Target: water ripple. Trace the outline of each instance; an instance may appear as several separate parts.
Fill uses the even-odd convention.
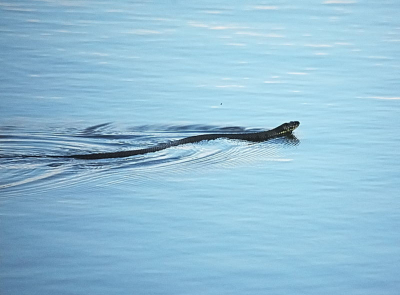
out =
[[[68,130],[52,129],[36,131],[10,127],[1,129],[0,140],[1,147],[0,154],[0,171],[2,175],[0,182],[0,190],[5,192],[4,196],[39,193],[49,190],[72,186],[84,186],[89,182],[102,186],[133,179],[139,181],[165,176],[173,177],[185,173],[200,173],[209,169],[223,169],[245,165],[254,165],[264,163],[268,161],[290,161],[289,152],[283,149],[300,143],[294,136],[274,139],[264,143],[250,143],[245,141],[221,139],[173,147],[154,153],[126,158],[94,160],[79,160],[64,158],[46,158],[45,155],[67,155],[75,153],[88,153],[102,151],[106,152],[127,149],[136,149],[193,135],[210,132],[230,132],[259,131],[259,129],[248,129],[241,127],[222,127],[205,125],[165,126],[141,126],[126,129],[122,132],[117,130],[111,124],[107,123],[81,129],[77,128]],[[115,174],[122,175],[116,179]]]

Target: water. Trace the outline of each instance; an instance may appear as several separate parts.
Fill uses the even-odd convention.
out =
[[[303,1],[297,4],[290,1],[189,1],[178,3],[167,1],[1,1],[0,6],[0,156],[0,294],[266,294],[397,294],[399,289],[400,226],[398,131],[399,125],[400,7],[396,1]],[[272,128],[290,120],[298,120],[302,123],[295,133],[298,141],[280,139],[259,144],[225,140],[186,145],[138,157],[93,161],[20,157],[26,155],[65,155],[79,152],[110,151],[137,148],[208,132],[256,130]]]

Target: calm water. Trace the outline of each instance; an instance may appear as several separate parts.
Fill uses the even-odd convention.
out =
[[[400,287],[400,178],[399,134],[400,118],[400,6],[396,0],[380,1],[245,1],[58,1],[0,1],[0,294],[397,294]],[[224,140],[185,145],[142,156],[120,159],[91,161],[22,157],[28,155],[65,155],[79,152],[110,151],[138,148],[198,134],[226,131],[251,131],[269,129],[291,120],[298,120],[302,123],[295,133],[297,140],[280,139],[258,144]]]

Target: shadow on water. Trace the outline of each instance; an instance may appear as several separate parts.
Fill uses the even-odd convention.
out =
[[[111,152],[122,150],[138,149],[194,135],[205,133],[218,133],[257,132],[261,130],[257,128],[250,129],[236,126],[232,127],[223,127],[204,125],[149,125],[129,128],[121,131],[117,130],[109,122],[81,129],[69,129],[28,130],[15,127],[1,128],[0,140],[2,148],[0,158],[0,168],[2,175],[0,182],[0,189],[9,193],[13,193],[35,189],[36,192],[89,182],[99,182],[108,176],[115,175],[115,169],[121,174],[122,169],[129,171],[130,178],[138,179],[143,178],[152,178],[164,175],[200,171],[205,167],[222,168],[253,164],[268,161],[289,161],[288,152],[283,152],[283,148],[297,146],[300,142],[293,134],[259,143],[236,140],[220,139],[178,146],[152,153],[125,158],[94,160],[80,160],[64,158],[47,158],[46,156],[60,156],[78,153]]]

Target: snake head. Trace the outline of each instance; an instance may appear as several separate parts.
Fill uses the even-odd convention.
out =
[[[300,122],[298,121],[290,121],[292,122],[282,124],[280,127],[281,127],[281,129],[280,133],[290,133],[297,128],[300,124]]]
[[[288,132],[291,132],[297,128],[300,124],[300,122],[298,121],[292,121],[288,123],[285,123],[288,125],[285,127]]]

